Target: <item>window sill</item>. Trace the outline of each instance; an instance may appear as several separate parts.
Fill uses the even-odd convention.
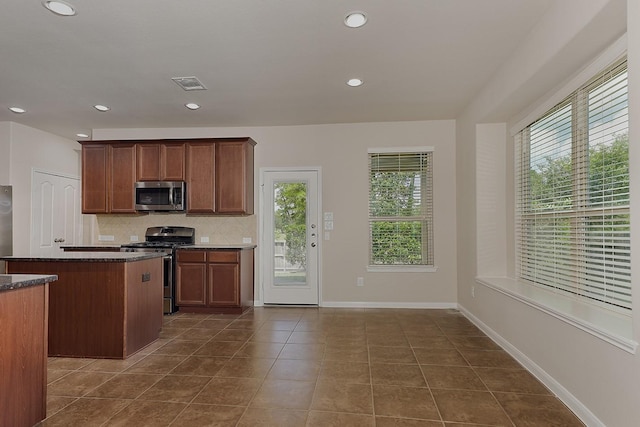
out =
[[[376,266],[369,265],[367,268],[367,272],[401,272],[422,273],[426,272],[428,273],[432,273],[437,271],[437,266],[410,265],[394,266],[382,266],[374,265]]]
[[[632,317],[577,301],[552,292],[522,283],[515,279],[506,277],[476,277],[476,282],[502,293],[567,323],[634,355],[639,344],[633,340],[632,327]]]

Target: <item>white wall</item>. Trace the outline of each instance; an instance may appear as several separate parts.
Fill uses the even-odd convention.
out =
[[[440,304],[452,306],[456,303],[456,270],[455,167],[455,121],[426,121],[422,122],[406,122],[273,127],[229,128],[149,129],[93,130],[93,139],[137,139],[248,136],[255,139],[256,207],[259,199],[259,168],[264,167],[284,167],[317,166],[322,167],[323,211],[334,212],[334,227],[330,240],[321,242],[323,292],[321,297],[326,304],[363,303],[382,305],[411,305],[434,306]],[[434,145],[434,228],[435,262],[439,270],[434,273],[367,273],[366,268],[368,257],[368,164],[367,149],[371,147],[394,147]],[[356,277],[365,277],[365,287],[356,287]],[[108,232],[101,224],[101,232]]]
[[[80,175],[79,167],[80,163],[80,146],[77,142],[63,138],[32,128],[12,122],[0,123],[0,166],[8,168],[8,184],[13,186],[13,254],[18,256],[29,255],[29,249],[31,226],[31,198],[32,170],[34,169],[76,177]],[[7,172],[2,172],[0,178],[4,181]]]
[[[10,122],[0,122],[0,185],[9,185],[10,177],[10,173],[11,133],[10,134],[11,129]]]
[[[523,117],[527,106],[535,105],[552,94],[624,33],[626,26],[628,32],[631,162],[632,194],[640,185],[640,151],[633,141],[637,141],[640,127],[640,85],[633,80],[640,78],[640,6],[636,0],[629,0],[628,5],[624,0],[592,1],[564,0],[554,5],[529,38],[488,84],[457,122],[458,218],[458,300],[462,310],[497,339],[540,377],[589,425],[636,426],[640,417],[640,355],[627,352],[550,315],[475,281],[477,274],[509,275],[513,273],[513,198],[512,139],[507,133],[508,128]],[[505,231],[488,237],[487,230],[496,225],[489,220],[492,212],[480,197],[497,195],[476,190],[475,182],[478,178],[486,184],[501,177],[505,180],[504,193],[495,204],[495,216],[505,219]],[[487,160],[477,153],[484,149],[501,150],[506,165],[498,165],[495,176],[485,176]],[[633,268],[634,307],[640,307],[640,264],[636,262]],[[479,251],[492,246],[506,248],[504,262],[492,258],[486,259]],[[637,230],[640,223],[640,200],[632,195],[632,230]],[[640,309],[636,309],[633,318],[635,340],[640,342]],[[632,253],[640,253],[640,243],[636,237]],[[499,131],[500,124],[488,125],[502,121],[504,131]],[[475,298],[470,292],[475,286]]]

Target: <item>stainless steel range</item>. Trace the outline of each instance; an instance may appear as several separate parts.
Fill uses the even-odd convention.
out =
[[[132,243],[121,246],[121,251],[128,252],[160,252],[164,254],[164,314],[170,314],[176,312],[175,295],[175,249],[181,246],[187,245],[191,245],[195,243],[195,228],[176,226],[159,226],[157,227],[150,227],[146,230],[144,242]]]

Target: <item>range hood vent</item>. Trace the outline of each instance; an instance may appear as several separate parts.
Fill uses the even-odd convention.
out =
[[[175,77],[171,79],[185,91],[202,90],[207,90],[207,88],[199,81],[197,77],[193,76],[188,77]]]

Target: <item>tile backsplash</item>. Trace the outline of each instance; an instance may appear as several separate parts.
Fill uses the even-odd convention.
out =
[[[161,214],[152,213],[145,215],[136,216],[130,215],[95,215],[90,233],[91,237],[87,244],[103,244],[112,245],[130,243],[130,236],[138,236],[139,241],[143,241],[146,229],[152,226],[184,226],[196,228],[196,243],[200,243],[202,237],[208,237],[210,244],[235,244],[242,243],[244,238],[250,237],[255,244],[257,240],[257,219],[256,215],[244,216],[197,216],[182,214]],[[98,235],[114,236],[113,241],[98,241]]]

